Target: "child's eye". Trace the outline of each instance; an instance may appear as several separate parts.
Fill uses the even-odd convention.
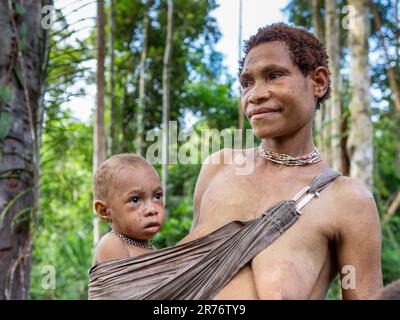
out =
[[[241,86],[244,90],[246,88],[250,85],[250,81],[243,81],[242,83],[241,81]]]
[[[136,204],[138,203],[140,199],[138,198],[140,197],[132,197],[130,200],[131,203]]]
[[[160,200],[162,198],[163,194],[162,193],[158,193],[157,195],[156,193],[154,197],[158,200]]]

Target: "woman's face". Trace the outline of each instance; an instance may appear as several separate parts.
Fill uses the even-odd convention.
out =
[[[315,81],[309,76],[304,76],[300,69],[292,60],[289,55],[289,50],[284,43],[275,41],[261,44],[251,49],[245,59],[240,79],[242,89],[241,102],[241,110],[246,114],[257,137],[261,139],[283,137],[294,133],[305,127],[311,131],[312,124],[318,93]]]

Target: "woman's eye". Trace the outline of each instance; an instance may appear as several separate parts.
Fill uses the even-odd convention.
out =
[[[275,72],[274,72],[270,74],[270,79],[276,79],[281,76],[281,73]]]
[[[130,199],[130,202],[134,204],[137,204],[139,201],[139,197],[134,197]]]

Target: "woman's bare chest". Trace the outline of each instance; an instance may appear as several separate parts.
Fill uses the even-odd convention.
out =
[[[283,200],[289,200],[306,185],[306,181],[295,181],[290,178],[282,179],[269,179],[261,176],[239,176],[231,174],[229,172],[215,177],[210,183],[208,187],[203,194],[200,204],[200,217],[199,224],[204,226],[208,224],[212,227],[217,228],[234,220],[247,221],[258,217],[272,206]]]

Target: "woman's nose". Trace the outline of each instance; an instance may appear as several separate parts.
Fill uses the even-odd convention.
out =
[[[247,99],[248,103],[258,105],[256,104],[261,104],[269,99],[271,95],[270,90],[265,86],[258,84],[256,84],[251,90]]]

